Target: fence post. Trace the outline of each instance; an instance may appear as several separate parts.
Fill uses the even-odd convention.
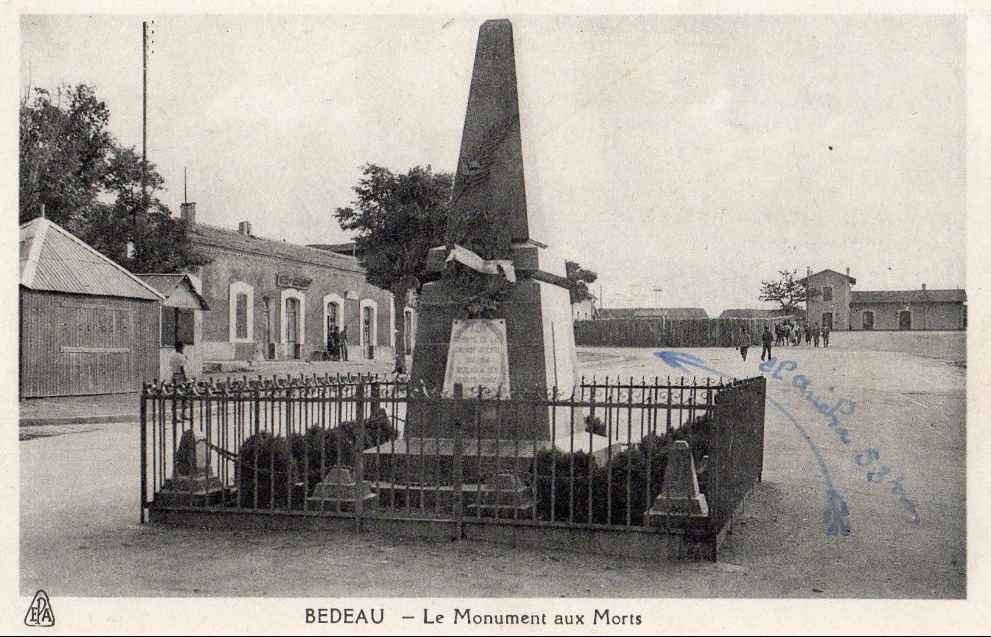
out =
[[[140,415],[140,479],[139,520],[142,525],[145,521],[145,510],[147,490],[147,443],[146,424],[147,406],[146,402],[147,398],[146,394],[147,386],[142,384],[139,409]]]
[[[355,474],[354,478],[357,485],[362,485],[364,478],[364,458],[365,428],[364,403],[365,383],[360,378],[355,393],[355,438],[354,459],[353,463]],[[354,504],[354,510],[356,530],[362,531],[362,524],[363,502],[360,496],[360,486]]]
[[[459,416],[454,422],[453,473],[454,507],[456,538],[459,540],[464,538],[463,487],[463,419]],[[453,387],[453,398],[459,401],[463,399],[463,384],[455,383]],[[460,408],[454,411],[460,415],[462,413]]]

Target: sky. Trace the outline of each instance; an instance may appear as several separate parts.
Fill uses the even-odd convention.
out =
[[[514,25],[524,143],[528,146],[527,200],[543,219],[541,241],[600,275],[593,289],[605,306],[704,307],[712,317],[730,307],[759,307],[759,284],[783,269],[850,269],[860,290],[964,287],[965,281],[966,165],[966,24],[953,16],[511,16]],[[348,240],[333,218],[333,209],[349,204],[362,165],[370,161],[402,172],[417,164],[451,172],[456,164],[480,16],[424,16],[154,16],[148,76],[148,152],[169,186],[165,199],[176,212],[183,197],[183,168],[188,170],[188,192],[201,222],[234,228],[240,220],[252,221],[254,234],[305,244]],[[128,16],[26,16],[21,21],[21,85],[52,88],[61,83],[91,83],[111,109],[111,129],[122,144],[141,146],[141,18]]]

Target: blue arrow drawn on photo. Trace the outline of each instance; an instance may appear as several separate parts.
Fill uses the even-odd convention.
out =
[[[793,425],[807,444],[817,462],[819,471],[826,487],[826,507],[824,511],[824,523],[827,535],[841,535],[846,536],[850,534],[848,506],[839,491],[834,487],[829,470],[820,451],[813,441],[811,437],[794,416],[777,401],[768,396],[767,401],[785,416]],[[716,376],[733,377],[733,375],[707,366],[702,358],[685,352],[659,351],[654,354],[673,369],[685,371],[695,368]]]

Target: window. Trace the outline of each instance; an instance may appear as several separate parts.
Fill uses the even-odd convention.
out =
[[[822,302],[831,302],[833,299],[833,288],[830,286],[824,286],[822,290]]]
[[[373,347],[378,345],[377,304],[373,299],[365,299],[359,302],[359,344],[364,348]],[[366,350],[366,357],[371,357]]]
[[[235,338],[240,340],[247,339],[247,335],[248,331],[247,326],[247,312],[248,296],[244,293],[238,293],[235,298]]]
[[[230,342],[250,342],[254,340],[253,329],[253,287],[243,282],[238,281],[230,283],[229,304],[229,336]]]

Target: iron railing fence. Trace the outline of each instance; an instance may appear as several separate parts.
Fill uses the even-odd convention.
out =
[[[663,485],[667,452],[675,438],[688,441],[700,472],[699,481],[710,507],[709,519],[692,522],[700,532],[719,532],[760,474],[763,455],[764,379],[664,378],[584,378],[568,391],[500,393],[461,392],[449,396],[411,385],[406,379],[368,375],[315,375],[147,385],[141,394],[141,520],[148,508],[218,508],[230,511],[323,515],[407,517],[578,527],[644,529],[648,512]],[[416,415],[417,428],[408,428],[407,418]]]

